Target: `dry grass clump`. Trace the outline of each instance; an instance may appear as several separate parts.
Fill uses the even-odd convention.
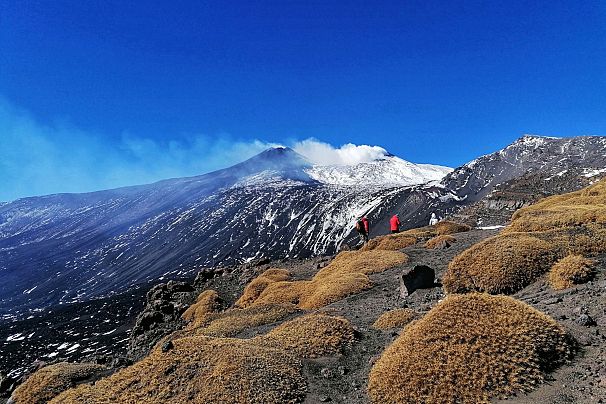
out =
[[[206,290],[199,295],[195,303],[190,306],[182,315],[182,318],[189,323],[188,327],[193,328],[198,327],[205,323],[210,319],[211,315],[221,309],[221,301],[216,291],[212,290]]]
[[[372,250],[370,251],[348,251],[342,252],[327,266],[318,272],[311,280],[299,281],[284,281],[270,283],[261,293],[258,298],[252,301],[247,301],[247,305],[286,303],[291,303],[302,309],[312,309],[319,308],[342,299],[350,295],[370,288],[372,284],[367,274],[380,272],[406,262],[408,257],[399,251]]]
[[[465,295],[451,295],[432,309],[426,316],[405,328],[401,335],[385,350],[370,372],[368,390],[372,403],[472,403],[487,402],[494,397],[502,398],[520,392],[530,391],[544,380],[545,373],[569,358],[572,351],[569,340],[563,328],[548,316],[521,302],[509,297],[474,293]]]
[[[435,225],[435,233],[438,235],[449,235],[464,232],[470,231],[471,227],[467,225],[449,221],[441,221]]]
[[[159,349],[154,349],[149,356],[133,365],[99,381],[93,386],[83,385],[65,392],[54,399],[51,403],[162,403],[166,402],[183,403],[294,403],[303,401],[306,389],[306,382],[300,371],[301,364],[296,355],[281,348],[261,345],[255,340],[226,339],[195,336],[173,340],[174,347],[166,353]]]
[[[451,262],[443,280],[447,292],[463,292],[471,290],[486,291],[492,293],[512,293],[526,286],[548,270],[557,260],[572,254],[591,256],[606,252],[606,179],[580,191],[547,198],[533,205],[519,210],[514,214],[512,223],[498,236],[475,245],[458,256]]]
[[[450,245],[456,241],[456,238],[450,235],[439,235],[435,237],[432,238],[426,242],[424,246],[429,249],[433,249],[442,244],[442,243],[446,243]]]
[[[352,344],[354,340],[354,330],[350,322],[346,319],[342,317],[336,317],[323,314],[309,314],[311,315],[302,316],[290,321],[286,322],[272,330],[264,336],[258,337],[265,342],[272,344],[277,344],[289,351],[295,352],[299,357],[306,358],[314,358],[329,355],[333,355],[341,352],[343,348]]]
[[[595,261],[584,257],[580,255],[568,255],[568,256],[557,262],[551,269],[548,275],[548,279],[552,287],[557,290],[569,288],[577,284],[585,283],[592,278],[595,272],[594,271]]]
[[[285,318],[289,315],[297,311],[296,307],[291,304],[262,304],[241,309],[239,308],[233,308],[221,313],[217,313],[210,319],[206,325],[196,329],[196,334],[217,337],[231,337],[253,327],[274,323]]]
[[[547,271],[556,256],[551,243],[526,234],[514,233],[490,238],[483,241],[466,250],[451,261],[442,279],[443,286],[448,293],[464,293],[470,291],[482,291],[494,294],[505,293],[512,293],[522,288]]]
[[[578,191],[546,198],[531,206],[520,209],[512,216],[512,223],[506,231],[521,231],[528,232],[549,230],[559,228],[566,228],[591,224],[598,224],[603,225],[606,221],[606,179],[591,186]]]
[[[448,235],[468,231],[472,228],[467,225],[457,223],[448,221],[444,221],[432,226],[428,226],[407,230],[401,233],[384,235],[370,240],[361,248],[362,251],[379,250],[399,250],[414,244],[422,240],[426,240],[441,235]]]
[[[273,268],[267,270],[262,274],[254,279],[246,286],[242,295],[235,304],[236,306],[245,307],[257,299],[269,284],[281,281],[286,281],[290,279],[290,275],[288,271],[283,269],[277,269]]]
[[[361,249],[363,251],[367,251],[376,249],[383,250],[391,250],[391,251],[403,249],[404,248],[417,243],[417,238],[413,236],[402,233],[397,233],[395,234],[391,234],[374,238],[368,241]]]
[[[106,369],[104,366],[86,363],[67,363],[63,362],[43,367],[34,373],[22,384],[14,391],[12,397],[16,404],[43,404],[48,402],[54,397],[66,390],[73,387],[78,383],[90,378],[97,373]]]
[[[373,327],[380,330],[389,330],[395,328],[402,328],[411,322],[415,318],[416,314],[412,309],[406,308],[401,308],[388,311],[384,313],[374,322]]]

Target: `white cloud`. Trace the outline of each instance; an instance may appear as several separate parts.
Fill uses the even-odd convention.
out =
[[[63,124],[43,125],[30,114],[0,97],[0,201],[6,201],[22,197],[65,192],[85,192],[153,182],[168,178],[199,175],[207,172],[226,167],[246,159],[273,145],[257,140],[237,140],[227,135],[221,136],[190,135],[160,141],[131,135],[126,133],[117,138],[111,139],[96,133],[91,133]]]
[[[383,148],[378,146],[360,145],[356,145],[349,143],[336,148],[329,144],[312,138],[294,143],[292,147],[295,151],[304,156],[313,163],[320,165],[347,165],[373,161],[386,155],[387,151]]]
[[[229,166],[247,159],[277,144],[258,140],[240,140],[228,136],[186,135],[159,140],[136,136],[128,133],[112,138],[96,133],[92,133],[64,124],[42,124],[28,112],[15,106],[0,95],[0,201],[6,201],[22,197],[67,192],[86,192],[154,182],[163,179],[198,175]],[[293,140],[286,143],[316,165],[342,165],[371,161],[386,154],[383,148],[376,146],[346,144],[338,148],[312,138],[300,141]]]

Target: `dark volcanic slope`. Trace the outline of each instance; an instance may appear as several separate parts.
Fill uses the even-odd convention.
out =
[[[604,171],[606,164],[606,139],[596,137],[556,139],[525,136],[501,151],[479,158],[454,171],[439,184],[397,188],[336,186],[317,183],[305,173],[311,164],[289,148],[272,149],[233,167],[202,176],[164,181],[155,184],[84,194],[69,194],[30,198],[0,205],[0,315],[7,319],[28,313],[31,309],[84,300],[122,292],[133,286],[170,278],[189,277],[201,267],[245,262],[262,256],[272,258],[298,258],[335,252],[343,241],[353,242],[351,234],[356,215],[367,214],[372,222],[371,236],[387,233],[389,216],[398,213],[407,228],[426,224],[432,211],[441,216],[459,212],[461,219],[476,223],[493,224],[505,222],[514,209],[540,195],[577,189]]]

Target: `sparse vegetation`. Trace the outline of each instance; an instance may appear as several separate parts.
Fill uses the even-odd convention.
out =
[[[245,403],[293,403],[303,401],[306,391],[306,382],[302,375],[300,358],[310,358],[337,353],[354,341],[354,330],[348,320],[323,314],[311,314],[286,322],[268,333],[251,339],[217,338],[196,335],[180,336],[176,332],[172,337],[173,347],[167,351],[163,350],[161,344],[157,345],[145,359],[108,377],[97,382],[94,386],[86,385],[62,393],[51,403],[131,402],[142,403],[175,402],[209,403],[216,402]]]
[[[236,306],[245,307],[257,299],[269,284],[281,281],[286,281],[290,279],[290,275],[288,271],[283,269],[269,269],[253,280],[246,286],[242,295],[235,304]]]
[[[569,288],[577,284],[585,283],[593,277],[595,272],[594,268],[595,264],[595,260],[587,259],[580,255],[568,255],[568,256],[557,262],[550,270],[548,278],[552,287],[557,290]]]
[[[16,404],[43,404],[48,402],[53,398],[62,392],[106,369],[104,366],[86,363],[67,363],[63,362],[44,367],[40,369],[33,374],[22,384],[15,390],[12,396]]]
[[[332,355],[339,353],[345,347],[352,344],[354,340],[354,330],[350,322],[346,319],[342,317],[336,317],[323,314],[311,314],[296,318],[296,319],[286,322],[275,328],[265,335],[260,337],[264,342],[277,344],[288,350],[296,353],[300,358],[313,358],[321,356]]]
[[[342,252],[326,267],[321,270],[309,281],[283,281],[269,283],[264,289],[256,300],[247,300],[249,305],[260,304],[291,303],[302,309],[312,309],[319,308],[371,287],[371,282],[367,274],[383,271],[407,261],[407,255],[397,251],[374,250],[370,251],[348,251]]]
[[[259,344],[259,341],[194,336],[173,340],[174,347],[166,353],[156,347],[145,359],[106,378],[99,381],[93,386],[84,385],[67,391],[54,399],[51,403],[158,403],[162,402],[191,403],[290,403],[301,402],[305,396],[306,382],[300,372],[301,364],[296,355],[283,349]]]
[[[216,291],[212,290],[206,290],[199,295],[195,303],[190,306],[182,315],[182,317],[185,321],[189,322],[188,327],[193,328],[199,327],[208,322],[211,318],[213,313],[217,312],[221,307],[221,301]]]
[[[233,308],[221,313],[215,314],[205,326],[197,329],[196,334],[218,337],[229,337],[234,336],[243,331],[250,328],[262,325],[274,323],[285,318],[289,315],[297,311],[296,307],[291,304],[262,304],[241,309],[239,308]]]
[[[471,227],[467,225],[449,221],[441,221],[435,225],[435,233],[438,235],[448,235],[465,232],[470,231]]]
[[[399,233],[395,234],[391,234],[374,238],[368,241],[361,249],[363,251],[367,251],[376,249],[381,250],[389,250],[393,251],[402,249],[409,246],[417,243],[417,238],[413,236],[408,235],[404,233]]]
[[[425,243],[425,248],[432,249],[433,249],[445,243],[449,244],[447,245],[452,245],[456,240],[456,238],[450,235],[445,234],[443,235],[439,235],[435,237],[432,238]]]
[[[511,234],[495,236],[473,246],[454,258],[450,263],[447,271],[442,278],[442,282],[446,291],[450,293],[463,293],[471,291],[482,291],[495,294],[502,293],[512,293],[527,285],[543,273],[547,271],[556,256],[551,244],[538,238],[524,234]]]
[[[422,227],[408,230],[397,234],[390,234],[372,239],[361,248],[362,251],[379,250],[399,250],[422,241],[440,236],[444,236],[468,231],[472,228],[466,225],[448,221],[442,221],[435,225]]]
[[[569,339],[562,327],[546,315],[521,302],[506,296],[491,296],[486,294],[473,293],[465,295],[451,295],[432,309],[426,316],[405,328],[402,334],[383,353],[372,369],[369,377],[368,390],[372,403],[383,403],[432,402],[439,403],[476,403],[531,390],[544,380],[545,372],[562,363],[571,355],[571,348]]]
[[[451,293],[458,293],[474,290],[492,293],[512,293],[524,287],[549,270],[556,261],[570,254],[593,256],[606,251],[606,179],[579,191],[547,198],[534,205],[518,210],[513,216],[512,222],[501,234],[473,246],[452,260],[443,279],[445,289]]]
[[[402,328],[411,322],[416,317],[416,313],[412,309],[406,308],[401,308],[388,311],[384,313],[374,322],[373,327],[377,329],[383,330],[387,330],[397,328]]]

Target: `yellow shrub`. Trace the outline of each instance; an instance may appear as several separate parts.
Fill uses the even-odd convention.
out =
[[[155,348],[145,359],[117,372],[111,376],[100,380],[93,386],[82,386],[66,391],[54,399],[51,403],[169,403],[292,403],[301,402],[305,396],[306,382],[300,371],[301,365],[300,360],[292,353],[280,348],[261,345],[255,341],[249,340],[214,338],[194,336],[173,340],[174,347],[167,352]]]
[[[449,245],[453,244],[456,240],[456,238],[450,235],[441,235],[434,237],[429,240],[425,243],[425,247],[429,249],[433,249],[437,247],[439,245],[445,242],[449,244]]]
[[[447,235],[464,232],[470,231],[471,227],[467,225],[453,222],[449,221],[441,221],[435,225],[435,231],[437,235]]]
[[[312,309],[319,308],[371,287],[372,283],[366,274],[380,272],[405,262],[408,256],[397,251],[373,250],[371,251],[350,251],[342,252],[326,267],[321,270],[309,281],[286,281],[270,283],[261,293],[257,299],[247,304],[261,304],[292,303],[303,309]]]
[[[370,372],[368,387],[369,395],[373,403],[473,403],[488,402],[490,398],[503,397],[530,390],[544,380],[545,373],[566,360],[571,354],[569,339],[562,327],[549,317],[527,305],[509,297],[472,293],[465,295],[451,295],[432,309],[426,316],[406,327],[402,333],[383,353]]]
[[[12,396],[16,404],[42,404],[46,403],[59,394],[64,391],[75,386],[77,383],[89,378],[97,373],[106,369],[104,366],[86,363],[67,363],[63,362],[44,367],[32,374],[24,383],[17,387]]]
[[[215,314],[206,326],[197,329],[196,334],[218,337],[230,337],[250,328],[273,323],[283,319],[289,315],[297,311],[296,307],[291,304],[265,304],[244,308],[233,308],[221,313]]]
[[[443,279],[444,286],[448,292],[464,292],[472,290],[485,291],[492,293],[512,293],[526,286],[548,270],[556,260],[571,254],[578,254],[592,256],[606,252],[606,179],[580,191],[547,198],[531,206],[520,209],[514,215],[511,224],[499,235],[491,239],[478,243],[462,253],[451,262]]]
[[[376,237],[368,241],[361,249],[363,251],[367,251],[376,249],[381,250],[399,250],[409,246],[417,243],[417,238],[413,236],[402,233],[395,234],[391,234],[383,236]]]
[[[594,269],[595,261],[593,260],[587,259],[579,255],[568,255],[568,256],[557,262],[551,269],[548,276],[549,281],[553,288],[557,290],[569,288],[577,284],[584,283],[591,279],[595,273]]]
[[[383,330],[387,330],[395,328],[402,328],[411,322],[415,318],[416,314],[412,309],[406,308],[401,308],[388,311],[384,313],[374,322],[373,327],[377,329]]]
[[[245,307],[257,299],[269,284],[281,281],[286,281],[290,279],[290,275],[288,271],[283,269],[269,269],[253,280],[246,286],[242,295],[239,300],[235,304],[236,306]]]
[[[289,351],[295,352],[299,357],[306,358],[313,358],[321,356],[332,355],[339,353],[343,348],[352,344],[354,340],[354,330],[351,324],[346,318],[330,316],[323,314],[309,314],[284,323],[275,328],[265,335],[258,338],[264,342],[271,344],[277,344]]]
[[[448,269],[443,277],[442,282],[445,290],[450,293],[463,293],[475,290],[496,294],[501,293],[512,293],[526,286],[540,275],[547,271],[557,257],[551,244],[538,238],[520,233],[495,236],[473,246],[454,258],[449,264]]]
[[[216,291],[212,290],[206,290],[199,295],[195,303],[190,306],[182,315],[182,317],[185,321],[189,322],[188,327],[191,328],[196,328],[208,322],[211,317],[211,314],[217,311],[221,308],[220,299]]]

